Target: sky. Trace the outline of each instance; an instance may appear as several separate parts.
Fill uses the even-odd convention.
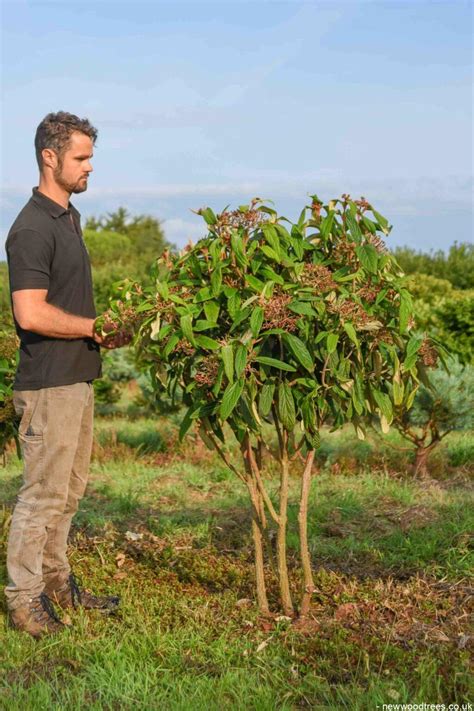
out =
[[[167,238],[180,246],[203,235],[202,219],[191,211],[207,205],[218,211],[230,204],[237,207],[256,196],[273,200],[278,211],[294,219],[315,193],[325,202],[344,193],[365,197],[394,225],[387,246],[408,245],[419,250],[446,249],[455,241],[472,241],[472,3],[462,0],[398,0],[292,1],[252,0],[208,2],[105,0],[0,0],[2,16],[2,64],[0,260],[8,229],[38,181],[33,145],[36,126],[49,111],[65,110],[87,118],[99,129],[88,192],[72,197],[83,218],[102,215],[124,205],[132,215],[147,213],[161,219]]]

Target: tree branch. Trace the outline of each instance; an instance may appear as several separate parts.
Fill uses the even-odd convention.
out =
[[[239,479],[244,483],[246,483],[246,479],[238,469],[228,460],[227,456],[218,443],[214,433],[210,432],[206,430],[208,436],[220,457],[232,472],[236,474]]]
[[[253,474],[259,491],[262,496],[270,514],[275,523],[279,524],[280,518],[275,509],[263,482],[260,471],[255,458],[252,446],[251,445],[250,438],[247,434],[246,441],[246,451],[250,467]]]

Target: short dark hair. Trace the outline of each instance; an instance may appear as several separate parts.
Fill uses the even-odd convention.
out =
[[[81,119],[77,115],[62,111],[54,113],[48,113],[37,127],[35,138],[35,144],[36,158],[41,171],[43,166],[42,151],[47,148],[54,150],[57,154],[60,160],[67,149],[73,132],[80,132],[90,137],[95,145],[98,133],[98,130],[91,124],[87,118]]]

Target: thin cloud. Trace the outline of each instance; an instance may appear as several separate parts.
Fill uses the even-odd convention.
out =
[[[89,203],[112,199],[121,204],[143,201],[199,198],[208,201],[223,197],[242,201],[258,196],[267,199],[303,200],[315,191],[324,201],[347,192],[357,199],[362,195],[375,204],[380,202],[398,214],[423,214],[428,210],[443,211],[457,209],[470,210],[472,205],[472,192],[474,180],[471,176],[450,176],[443,178],[420,177],[415,179],[399,178],[388,178],[384,179],[356,177],[345,177],[329,172],[323,173],[308,173],[284,180],[281,176],[269,173],[251,181],[229,181],[217,183],[173,183],[144,186],[111,187],[91,186],[89,192],[80,196],[80,203],[86,208]],[[18,202],[23,200],[30,194],[31,186],[5,186],[2,191],[2,208],[6,211],[21,207]]]

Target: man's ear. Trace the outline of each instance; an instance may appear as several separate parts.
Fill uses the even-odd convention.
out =
[[[58,162],[58,157],[56,153],[53,149],[46,148],[42,150],[42,154],[43,166],[53,169],[57,168]]]

